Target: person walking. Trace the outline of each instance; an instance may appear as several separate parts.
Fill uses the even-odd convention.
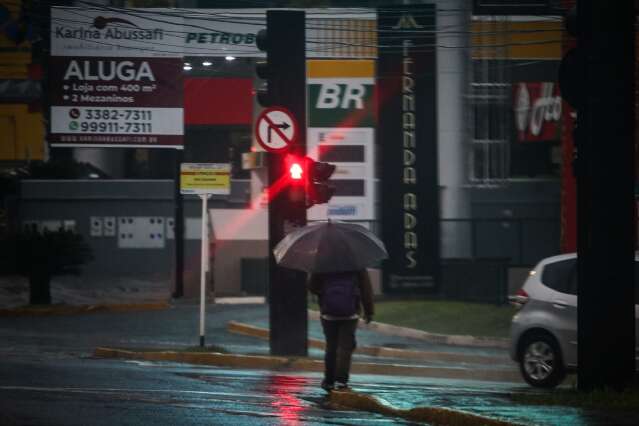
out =
[[[352,354],[356,347],[355,333],[360,315],[368,325],[374,314],[373,292],[367,270],[363,269],[358,271],[354,271],[323,273],[311,273],[308,277],[308,288],[310,292],[318,296],[321,316],[321,322],[326,342],[324,362],[325,362],[324,378],[321,384],[322,388],[329,392],[333,390],[349,390],[348,385]]]

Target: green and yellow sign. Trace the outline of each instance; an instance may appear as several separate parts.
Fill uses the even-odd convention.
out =
[[[211,194],[226,195],[230,194],[230,177],[231,171],[230,164],[226,163],[182,163],[180,171],[180,188],[181,194]]]
[[[309,127],[374,127],[374,89],[375,85],[374,74],[374,60],[310,60],[307,64],[309,115]]]

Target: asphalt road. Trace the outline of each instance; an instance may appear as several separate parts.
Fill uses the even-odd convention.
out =
[[[80,359],[62,355],[56,359],[50,356],[3,362],[0,367],[0,425],[208,425],[342,424],[346,425],[403,423],[374,413],[330,410],[321,407],[324,392],[318,389],[319,379],[316,375],[291,375],[254,371],[242,371],[211,368],[197,368],[185,365]]]
[[[197,339],[197,306],[183,305],[164,311],[115,313],[109,312],[67,316],[17,317],[0,317],[0,425],[54,426],[59,425],[314,425],[349,425],[410,424],[403,420],[363,411],[329,409],[325,403],[319,373],[298,373],[199,366],[166,362],[97,359],[92,357],[94,347],[101,346],[151,348],[184,347],[196,345]],[[637,419],[609,416],[604,413],[561,407],[539,407],[515,405],[510,398],[512,392],[533,392],[525,384],[359,374],[352,377],[352,386],[356,391],[376,397],[399,409],[423,406],[443,407],[528,425],[558,425],[637,424]],[[255,306],[217,306],[210,309],[206,340],[228,349],[249,352],[263,350],[265,343],[251,337],[231,334],[226,331],[226,320],[254,322],[265,314],[264,308]],[[411,344],[391,337],[383,337],[389,344]]]

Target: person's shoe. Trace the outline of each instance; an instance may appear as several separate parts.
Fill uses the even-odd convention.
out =
[[[323,380],[321,383],[321,388],[328,392],[332,391],[334,389],[334,385]]]
[[[334,390],[339,391],[350,391],[351,389],[346,383],[338,382],[336,382],[333,388]]]

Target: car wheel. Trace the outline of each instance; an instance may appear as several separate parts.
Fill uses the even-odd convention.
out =
[[[546,334],[537,333],[526,337],[521,347],[519,362],[520,370],[526,382],[533,386],[538,387],[549,388],[557,386],[565,377],[565,369],[559,347],[555,339]]]

